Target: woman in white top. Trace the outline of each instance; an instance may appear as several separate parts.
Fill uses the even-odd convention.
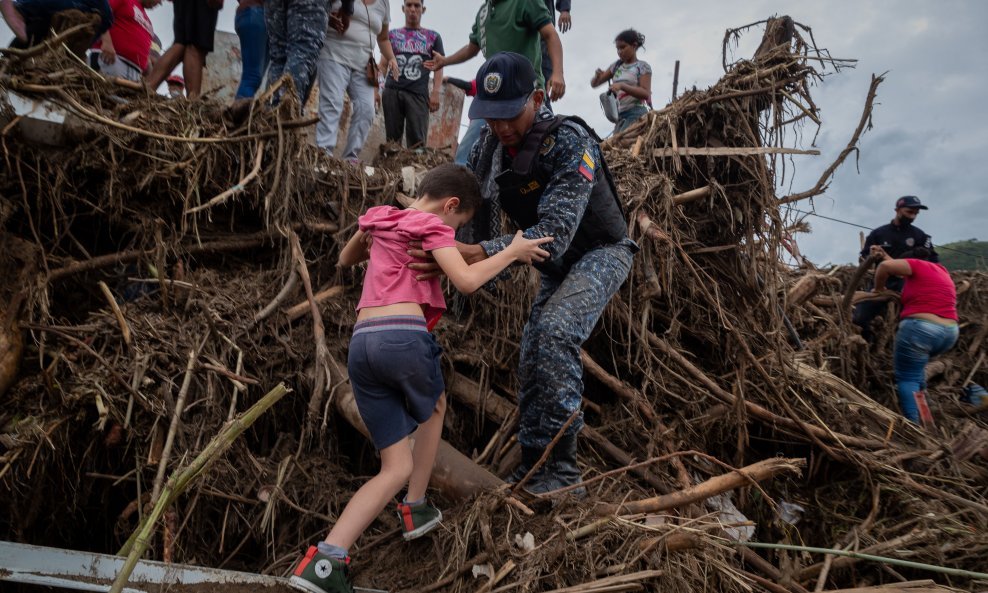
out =
[[[373,60],[375,42],[386,60],[388,73],[397,78],[398,67],[389,39],[390,6],[388,0],[357,0],[348,26],[342,34],[337,28],[329,27],[318,62],[319,92],[319,121],[316,128],[316,144],[331,154],[335,150],[345,93],[349,96],[352,110],[349,123],[346,146],[340,158],[356,161],[370,130],[374,116],[374,91],[377,84],[369,81],[367,71],[368,62]],[[338,12],[341,7],[341,0],[332,0],[330,13]]]
[[[615,45],[619,59],[605,70],[597,69],[591,83],[594,88],[610,80],[610,89],[617,95],[619,112],[614,133],[620,132],[647,113],[651,104],[651,86],[652,70],[649,64],[637,59],[637,51],[644,45],[644,36],[632,28],[619,33],[615,39]]]

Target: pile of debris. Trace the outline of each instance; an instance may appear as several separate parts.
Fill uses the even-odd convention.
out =
[[[353,551],[356,583],[398,591],[621,591],[671,589],[800,593],[928,579],[970,591],[984,586],[983,559],[988,553],[988,474],[978,456],[988,442],[984,412],[954,402],[963,383],[988,381],[985,358],[988,275],[958,275],[962,342],[944,357],[931,391],[938,427],[926,432],[902,420],[893,401],[888,324],[870,348],[848,321],[853,269],[792,269],[781,263],[792,232],[806,228],[788,215],[787,204],[820,195],[865,129],[881,77],[872,79],[859,125],[845,150],[812,189],[779,198],[787,155],[815,152],[793,148],[802,125],[821,122],[809,90],[825,70],[847,66],[816,47],[808,29],[782,17],[764,22],[765,37],[754,58],[725,65],[725,76],[709,90],[693,90],[607,142],[607,154],[640,252],[628,283],[612,301],[584,350],[586,427],[580,445],[588,498],[576,501],[562,492],[536,499],[501,483],[519,457],[514,439],[517,343],[537,283],[533,271],[520,269],[494,293],[458,299],[438,329],[451,403],[434,480],[446,520],[434,536],[405,544],[388,511]],[[243,115],[208,101],[167,100],[140,87],[102,79],[52,44],[30,55],[6,50],[0,66],[2,90],[64,109],[73,139],[68,146],[41,146],[19,138],[18,116],[2,104],[4,168],[0,173],[0,268],[10,280],[0,288],[0,492],[0,539],[110,552],[120,549],[149,508],[174,486],[167,474],[186,466],[232,421],[280,382],[294,389],[258,418],[165,512],[151,546],[154,558],[284,575],[302,548],[321,536],[377,462],[356,414],[344,364],[361,275],[334,267],[339,248],[354,230],[355,217],[370,205],[399,202],[404,191],[401,167],[415,166],[415,155],[387,153],[378,168],[360,168],[330,160],[306,142],[295,104],[269,109],[264,95]],[[813,546],[888,558],[884,561],[815,553]],[[726,36],[726,49],[744,30]]]

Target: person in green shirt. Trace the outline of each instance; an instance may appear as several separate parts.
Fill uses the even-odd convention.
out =
[[[508,51],[520,54],[529,59],[538,74],[538,86],[545,89],[553,102],[561,99],[565,92],[562,46],[551,16],[543,0],[485,0],[479,10],[467,44],[448,57],[434,51],[432,60],[425,62],[426,69],[433,70],[465,62],[482,52],[484,57],[488,58],[499,52]],[[545,42],[552,65],[551,78],[546,82],[542,77],[542,52],[540,40]]]

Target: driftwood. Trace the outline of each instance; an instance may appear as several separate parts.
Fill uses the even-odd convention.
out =
[[[803,459],[767,459],[729,473],[718,476],[685,490],[638,501],[628,501],[616,504],[600,505],[595,510],[596,514],[605,515],[659,512],[677,508],[707,499],[721,493],[772,478],[783,472],[793,472],[798,474],[807,463]]]

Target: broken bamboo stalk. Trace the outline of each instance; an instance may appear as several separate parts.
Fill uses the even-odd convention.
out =
[[[806,465],[805,459],[792,459],[770,458],[720,476],[716,476],[704,482],[687,489],[646,499],[612,504],[600,505],[595,512],[599,515],[613,515],[658,512],[670,510],[705,500],[713,496],[771,478],[783,472],[791,472],[800,473],[800,469]]]
[[[265,412],[291,390],[280,383],[239,417],[227,423],[194,460],[186,468],[174,471],[154,507],[120,550],[117,555],[127,555],[127,559],[110,588],[109,593],[120,593],[127,583],[136,564],[146,550],[158,521],[173,502],[186,490],[190,483],[200,475],[222,455],[244,431],[248,428]]]
[[[974,579],[988,579],[988,573],[977,572],[893,558],[867,554],[855,551],[786,544],[751,542],[732,542],[733,545],[743,546],[752,548],[773,549],[844,556],[861,560],[866,560],[885,564],[922,570],[955,576],[959,576]]]

